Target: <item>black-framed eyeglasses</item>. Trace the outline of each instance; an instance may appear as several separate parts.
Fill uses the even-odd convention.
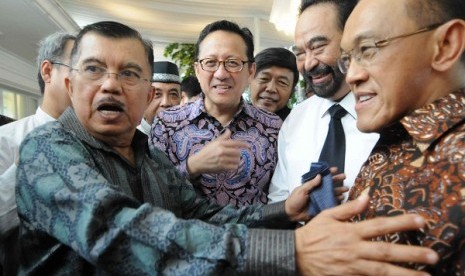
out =
[[[238,59],[227,59],[223,61],[217,60],[218,59],[207,58],[203,58],[205,59],[198,60],[198,62],[203,70],[209,72],[216,72],[222,63],[225,69],[225,70],[231,73],[238,72],[242,71],[243,67],[247,63],[251,61],[245,61]]]
[[[398,39],[405,38],[418,34],[428,32],[434,30],[445,23],[438,23],[436,24],[432,24],[412,32],[400,35],[390,37],[382,40],[374,41],[372,45],[363,45],[353,49],[348,52],[343,52],[337,62],[339,69],[342,73],[346,74],[350,65],[352,60],[355,60],[357,64],[363,67],[369,66],[373,59],[381,48],[388,46],[393,41]]]
[[[142,81],[150,82],[151,81],[145,78],[142,78],[138,72],[132,69],[124,69],[117,73],[112,72],[108,72],[106,68],[100,66],[94,65],[82,65],[79,69],[75,68],[71,68],[71,70],[78,72],[82,77],[97,84],[102,84],[105,80],[105,76],[115,75],[122,84],[129,86],[134,86],[138,84]]]
[[[63,62],[53,61],[49,61],[52,63],[50,64],[64,66],[70,68],[70,65],[62,63]]]

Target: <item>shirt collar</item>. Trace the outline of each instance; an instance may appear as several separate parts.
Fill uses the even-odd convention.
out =
[[[338,104],[342,106],[348,113],[351,116],[355,119],[357,119],[357,115],[355,111],[355,97],[352,92],[350,92],[345,96],[338,102],[333,101],[328,99],[323,99],[322,97],[323,101],[320,116],[321,118],[327,114],[330,107],[337,103]],[[317,96],[315,95],[315,97],[319,97]]]
[[[198,117],[203,114],[208,116],[208,113],[205,107],[205,94],[201,93],[199,98],[190,105],[191,109],[190,111],[189,120],[192,120]],[[238,111],[236,113],[234,116],[235,117],[242,112],[243,112],[250,117],[253,117],[253,112],[251,106],[245,103],[244,99],[241,97]]]
[[[462,123],[465,119],[465,88],[463,88],[435,101],[427,106],[417,109],[407,116],[403,117],[400,122],[408,133],[413,139],[422,152],[426,150],[432,143],[438,139],[445,133],[458,124]]]
[[[72,107],[68,107],[61,116],[57,119],[62,123],[65,128],[71,131],[81,140],[85,142],[91,146],[95,148],[113,152],[117,153],[119,155],[116,151],[104,143],[97,139],[91,135],[89,133],[80,122],[77,117],[73,108]],[[131,143],[134,149],[135,154],[140,155],[138,151],[144,151],[148,142],[148,138],[145,134],[138,130],[137,129],[132,142]]]

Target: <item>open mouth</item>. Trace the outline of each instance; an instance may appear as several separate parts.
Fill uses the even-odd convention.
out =
[[[123,110],[123,108],[119,106],[110,104],[103,104],[98,107],[97,110],[101,112],[122,112]]]
[[[114,99],[107,99],[109,98],[102,100],[97,103],[97,111],[101,112],[102,114],[109,115],[113,115],[118,114],[124,112],[124,104]]]
[[[214,85],[213,88],[221,90],[225,90],[233,88],[231,87],[233,86],[225,85]]]

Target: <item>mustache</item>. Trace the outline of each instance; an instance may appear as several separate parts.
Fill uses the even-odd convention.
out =
[[[116,99],[112,96],[108,96],[110,97],[103,98],[99,100],[94,104],[94,108],[97,109],[102,109],[100,108],[111,106],[109,107],[115,108],[120,110],[124,110],[125,108],[125,104],[122,102]]]
[[[309,71],[307,71],[306,76],[311,79],[312,78],[315,76],[323,75],[331,73],[333,73],[333,71],[332,67],[326,64],[322,63],[321,62],[318,66]]]

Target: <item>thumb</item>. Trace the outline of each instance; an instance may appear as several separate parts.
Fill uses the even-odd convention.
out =
[[[231,130],[229,129],[227,129],[216,139],[221,140],[229,140],[231,137]]]
[[[369,200],[369,199],[368,195],[363,194],[356,199],[357,200],[350,201],[346,203],[336,207],[329,209],[324,212],[325,216],[329,216],[333,218],[334,219],[341,221],[345,221],[360,213],[367,208]]]
[[[302,189],[304,190],[304,193],[308,194],[316,187],[322,184],[321,177],[321,175],[319,174],[315,176],[316,177],[306,182],[302,185]]]

